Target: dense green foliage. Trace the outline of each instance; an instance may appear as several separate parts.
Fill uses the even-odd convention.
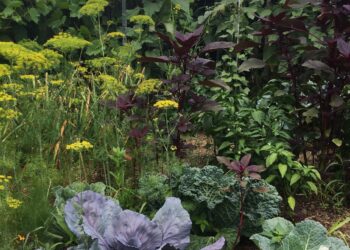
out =
[[[282,249],[285,242],[292,249],[302,249],[305,241],[320,243],[333,249],[334,245],[345,248],[340,241],[326,235],[326,229],[315,222],[306,221],[293,225],[282,219],[270,219],[277,216],[292,217],[301,210],[305,200],[315,200],[321,206],[339,210],[350,204],[349,182],[350,176],[349,154],[350,150],[350,39],[349,35],[350,11],[348,1],[230,0],[116,0],[2,0],[0,4],[0,212],[0,249],[62,249],[83,243],[65,222],[64,205],[80,192],[92,191],[119,201],[121,206],[152,217],[170,195],[179,197],[192,222],[190,249],[198,250],[225,237],[227,249],[239,248],[240,238],[253,236],[253,241],[263,249]],[[317,233],[304,240],[304,232],[313,230]],[[342,238],[349,241],[350,237],[346,235]]]

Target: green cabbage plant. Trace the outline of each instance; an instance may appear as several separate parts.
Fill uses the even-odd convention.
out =
[[[350,248],[345,245],[343,241],[337,238],[328,236],[326,228],[324,227],[318,222],[311,220],[305,220],[294,225],[289,221],[281,217],[278,217],[264,221],[263,230],[261,233],[252,235],[250,239],[262,250],[338,250],[350,250]]]

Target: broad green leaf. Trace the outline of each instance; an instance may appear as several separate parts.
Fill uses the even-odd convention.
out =
[[[278,163],[278,168],[280,173],[282,177],[283,179],[285,175],[288,168],[289,167],[285,164],[281,164],[283,163],[279,164]]]
[[[332,95],[330,103],[329,102],[330,106],[331,106],[336,108],[342,106],[344,103],[344,101],[342,97],[338,95]]]
[[[316,186],[314,182],[308,181],[307,180],[307,184],[313,192],[317,194],[318,192],[317,186]]]
[[[273,153],[269,155],[266,160],[266,167],[268,167],[272,165],[277,159],[278,156],[277,153]]]
[[[294,211],[296,203],[296,201],[294,197],[293,196],[289,196],[288,199],[288,204],[293,211]]]
[[[291,186],[300,180],[301,176],[297,173],[296,173],[292,175],[290,182],[290,186]]]
[[[327,230],[318,222],[310,220],[306,220],[296,224],[294,229],[290,233],[282,242],[283,246],[282,250],[314,250],[330,249],[330,242],[327,236]]]
[[[34,23],[38,23],[40,14],[38,13],[37,9],[33,8],[29,8],[28,10],[29,16],[30,14],[31,19]]]
[[[311,108],[301,114],[305,117],[305,121],[308,123],[312,123],[311,122],[313,118],[317,118],[318,116],[318,111],[317,109],[313,107],[314,108]]]
[[[341,147],[343,142],[342,141],[342,140],[338,138],[334,138],[332,141],[336,146]]]
[[[257,110],[253,112],[252,111],[252,116],[254,120],[260,124],[261,124],[265,117],[265,116],[264,112],[260,111],[261,110]]]

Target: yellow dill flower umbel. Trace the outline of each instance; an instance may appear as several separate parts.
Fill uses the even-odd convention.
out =
[[[17,99],[11,95],[8,94],[2,91],[0,91],[0,102],[5,102],[16,101]]]
[[[81,8],[80,7],[79,13],[82,15],[91,16],[95,16],[99,15],[100,12],[104,11],[105,7],[108,5],[108,1],[104,0],[88,0],[85,5]]]
[[[7,205],[11,208],[16,209],[21,206],[23,202],[17,199],[13,198],[9,196],[6,199],[6,201]]]
[[[178,14],[181,9],[182,9],[180,4],[175,4],[173,7],[173,12],[174,10],[175,14]]]
[[[21,74],[20,79],[25,80],[29,80],[33,81],[37,78],[35,77],[37,76],[29,74],[27,75],[22,75]]]
[[[12,75],[11,74],[10,66],[6,64],[0,64],[0,77]]]
[[[21,115],[21,113],[17,111],[10,109],[5,109],[0,107],[0,119],[4,119],[9,120],[17,118]]]
[[[176,101],[170,100],[159,100],[161,101],[157,101],[153,106],[159,109],[175,108],[178,109],[179,105]]]
[[[107,37],[114,38],[124,38],[125,36],[125,34],[121,32],[117,31],[115,32],[111,32],[107,34]]]
[[[52,80],[49,82],[53,85],[59,86],[60,85],[65,82],[62,80]]]
[[[67,33],[62,33],[62,32],[52,37],[54,38],[49,39],[44,45],[61,51],[65,53],[73,51],[78,49],[82,49],[86,47],[87,46],[91,45],[91,43],[81,38],[73,36]]]
[[[159,87],[161,83],[161,80],[157,79],[149,79],[141,82],[136,89],[135,92],[138,95],[145,94],[149,94],[156,91]]]
[[[93,146],[93,145],[89,142],[84,140],[82,141],[78,141],[68,145],[66,147],[67,150],[75,151],[79,151],[88,150],[94,147]]]
[[[145,24],[150,26],[154,26],[155,24],[154,20],[149,16],[145,15],[135,15],[137,16],[132,16],[130,19],[131,22],[138,24]]]

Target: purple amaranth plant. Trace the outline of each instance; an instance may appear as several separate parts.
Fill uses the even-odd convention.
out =
[[[239,179],[240,183],[240,217],[239,224],[237,230],[237,234],[236,239],[234,245],[232,249],[234,250],[240,239],[242,230],[244,225],[245,209],[245,198],[249,189],[249,184],[248,186],[249,181],[246,179],[249,178],[255,180],[260,180],[261,178],[260,173],[265,170],[264,166],[260,165],[249,165],[251,158],[251,154],[244,155],[238,162],[237,160],[231,161],[229,158],[221,156],[217,156],[218,162],[224,164],[230,170],[237,174],[237,178]],[[265,192],[268,190],[260,190],[257,192]]]
[[[184,250],[190,243],[190,233],[192,224],[188,212],[182,207],[180,199],[172,197],[167,198],[165,204],[158,210],[152,221],[143,215],[133,211],[127,210],[122,210],[117,201],[113,199],[91,191],[84,191],[67,201],[64,210],[65,220],[69,228],[77,237],[81,243],[88,235],[93,241],[89,244],[83,243],[75,247],[71,247],[70,250],[86,249],[93,250]],[[215,243],[202,249],[203,250],[219,250],[223,248],[225,241],[223,237]]]
[[[201,111],[218,110],[218,106],[216,102],[207,99],[206,97],[198,95],[196,92],[194,79],[196,79],[200,85],[212,87],[220,87],[230,91],[230,87],[222,81],[211,79],[215,74],[215,61],[201,57],[204,54],[221,49],[233,48],[234,44],[230,42],[213,42],[206,45],[201,49],[197,49],[205,27],[201,26],[192,32],[184,34],[179,32],[175,32],[175,39],[162,33],[157,33],[160,38],[170,46],[171,52],[171,56],[162,56],[144,57],[140,60],[143,62],[166,63],[173,64],[179,69],[180,73],[164,81],[168,86],[174,100],[179,104],[177,117],[174,122],[176,129],[172,138],[172,144],[177,147],[176,156],[182,156],[186,147],[181,138],[181,135],[189,130],[191,125],[190,114],[196,111]]]
[[[220,156],[217,157],[218,162],[219,162],[225,165],[229,169],[234,172],[238,175],[239,179],[241,179],[244,177],[249,177],[253,179],[261,179],[261,177],[260,173],[264,171],[265,170],[264,166],[260,165],[249,165],[249,164],[251,160],[251,154],[248,154],[244,156],[239,161],[235,160],[234,161],[230,161],[230,159],[226,157]]]

